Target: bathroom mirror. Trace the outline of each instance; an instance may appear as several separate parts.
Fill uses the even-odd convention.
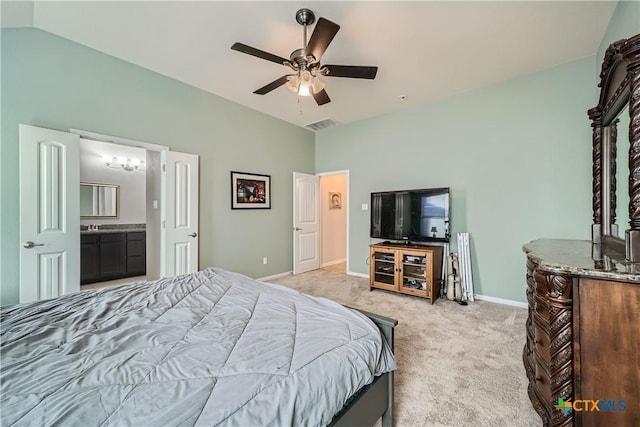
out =
[[[80,217],[84,219],[99,218],[119,218],[119,185],[111,184],[96,183],[80,182]]]

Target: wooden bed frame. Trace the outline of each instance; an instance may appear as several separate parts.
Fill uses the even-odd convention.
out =
[[[393,372],[389,372],[375,378],[372,382],[358,391],[334,417],[329,426],[334,427],[369,426],[373,426],[382,416],[382,427],[393,427]],[[394,347],[394,328],[398,324],[397,320],[350,307],[362,313],[371,319],[378,327],[393,351]]]

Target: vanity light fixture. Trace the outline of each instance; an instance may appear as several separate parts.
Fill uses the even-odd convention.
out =
[[[137,171],[144,171],[144,160],[134,160],[127,158],[118,158],[114,156],[110,160],[107,158],[105,165],[112,168],[120,168],[128,172]]]

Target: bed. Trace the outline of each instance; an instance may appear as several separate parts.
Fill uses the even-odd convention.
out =
[[[2,425],[195,425],[254,426],[271,425],[320,426],[372,425],[382,416],[384,426],[392,426],[393,372],[396,366],[392,351],[395,320],[353,310],[326,299],[312,297],[284,287],[256,281],[240,274],[212,268],[198,273],[98,291],[84,291],[50,300],[0,307],[0,405]]]

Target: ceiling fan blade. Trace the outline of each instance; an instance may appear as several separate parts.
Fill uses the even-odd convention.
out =
[[[328,103],[331,102],[331,101],[326,91],[323,88],[323,90],[317,93],[313,93],[313,96],[318,106],[320,106]]]
[[[287,83],[289,75],[284,75],[276,80],[260,88],[253,92],[254,94],[263,95],[264,95],[281,86]]]
[[[321,17],[318,21],[305,50],[305,56],[313,55],[318,63],[321,57],[341,27],[339,25]]]
[[[344,77],[351,78],[370,79],[374,79],[377,73],[378,67],[372,66],[356,66],[334,65],[325,65],[321,68],[327,68],[329,72],[325,76],[332,77]]]
[[[263,59],[282,65],[288,61],[287,59],[255,48],[249,46],[241,43],[236,42],[232,45],[231,49]]]

